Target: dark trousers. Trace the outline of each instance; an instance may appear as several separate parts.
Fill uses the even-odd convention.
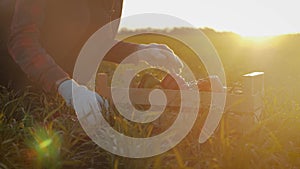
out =
[[[1,51],[0,54],[0,86],[3,86],[7,88],[19,91],[20,90],[24,89],[26,86],[31,85],[33,85],[31,83],[25,74],[20,68],[14,61],[7,51]]]

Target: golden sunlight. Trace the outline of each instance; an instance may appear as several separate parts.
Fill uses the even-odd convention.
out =
[[[272,36],[242,36],[243,40],[247,42],[256,43],[256,44],[263,43],[271,39],[272,38],[274,37]]]
[[[157,0],[148,1],[132,0],[130,1],[124,1],[123,17],[139,14],[148,13],[156,13],[165,14],[177,17],[186,21],[197,27],[207,27],[212,28],[218,31],[227,31],[234,32],[242,36],[275,36],[285,34],[297,33],[300,32],[300,23],[298,17],[298,1],[294,0],[280,1],[262,0],[258,1],[244,0],[246,1],[233,0],[221,1],[217,0],[203,1],[191,1],[187,2],[166,0],[163,1]],[[181,27],[180,23],[161,23],[157,24],[157,20],[142,21],[142,19],[139,23],[131,24],[122,21],[120,27],[133,28],[140,28],[155,27],[162,28]],[[253,38],[254,41],[260,42],[264,38]],[[184,4],[185,8],[181,8]]]

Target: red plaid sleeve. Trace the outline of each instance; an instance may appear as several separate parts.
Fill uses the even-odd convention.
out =
[[[16,3],[14,15],[11,27],[11,34],[8,46],[11,55],[15,61],[28,76],[32,80],[40,84],[46,92],[49,92],[56,89],[55,83],[59,80],[70,77],[63,69],[58,66],[50,55],[45,50],[40,43],[40,27],[43,22],[44,14],[45,0],[16,0]]]

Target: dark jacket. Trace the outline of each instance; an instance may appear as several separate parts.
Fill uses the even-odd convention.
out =
[[[80,50],[85,42],[93,33],[104,25],[113,20],[120,18],[122,9],[122,0],[16,0],[15,10],[11,28],[11,34],[8,47],[11,55],[15,61],[27,75],[30,79],[41,84],[46,91],[55,90],[55,82],[72,74],[74,65]],[[129,50],[133,50],[137,46],[130,44],[122,44],[120,48]],[[111,55],[107,60],[119,62],[123,59],[118,56]]]

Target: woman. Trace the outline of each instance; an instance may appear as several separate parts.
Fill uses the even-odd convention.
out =
[[[74,107],[73,102],[71,88],[73,85],[73,97],[80,96],[82,101],[79,107],[82,111],[87,112],[99,104],[93,99],[95,94],[101,104],[104,100],[97,94],[89,90],[72,79],[73,69],[79,52],[85,42],[93,33],[106,24],[116,19],[120,18],[122,9],[123,0],[27,0],[16,0],[13,18],[11,26],[11,33],[8,45],[8,50],[14,61],[7,63],[9,68],[18,69],[19,66],[23,72],[17,70],[6,79],[12,80],[12,83],[19,83],[24,84],[24,76],[22,72],[32,81],[39,85],[47,92],[59,92],[68,104]],[[120,63],[128,54],[141,49],[150,48],[154,55],[162,60],[173,63],[174,67],[181,69],[182,63],[178,60],[170,49],[163,45],[157,45],[153,44],[147,45],[142,45],[119,42],[104,60]],[[170,51],[157,54],[162,48]],[[3,60],[10,60],[8,58]],[[139,58],[145,60],[145,58]]]

